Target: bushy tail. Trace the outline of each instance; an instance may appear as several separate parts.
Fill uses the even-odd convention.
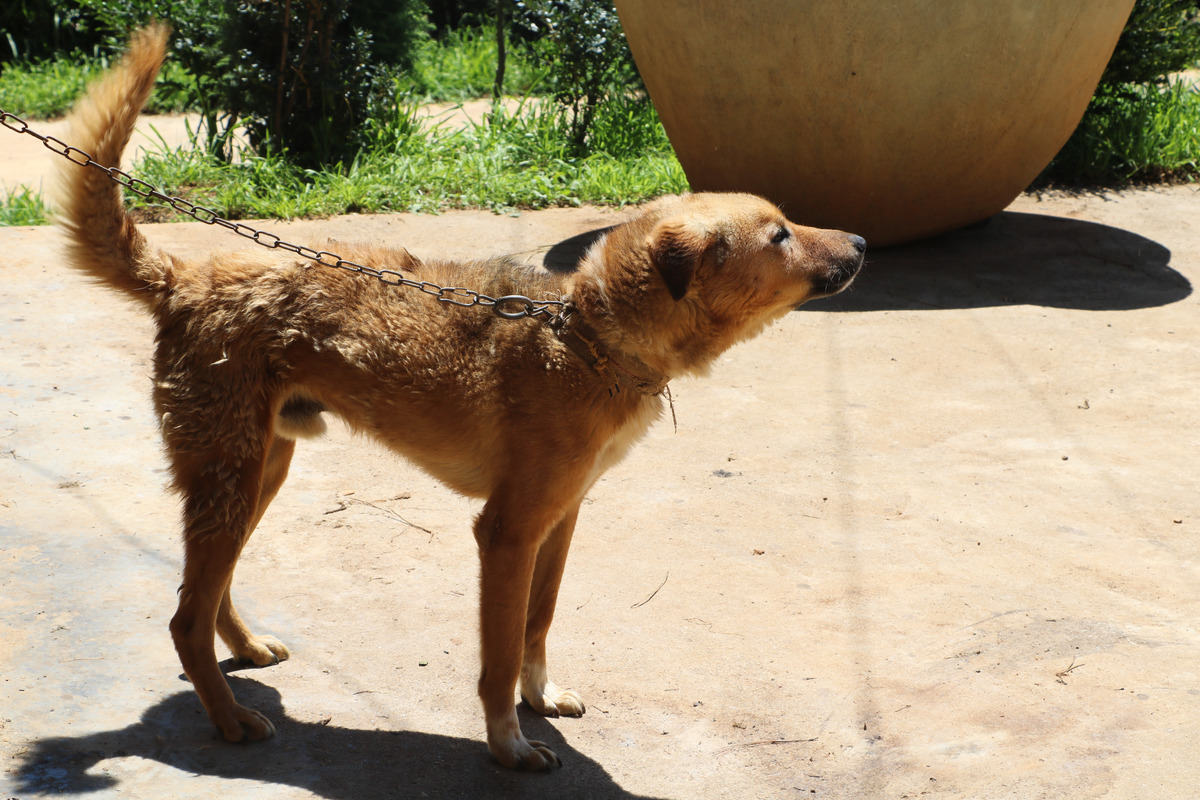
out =
[[[68,237],[67,257],[70,264],[108,286],[155,307],[170,281],[170,258],[150,247],[124,210],[121,187],[100,170],[70,163],[60,162],[54,189],[55,219]],[[91,155],[93,160],[105,166],[119,166],[119,160],[130,139],[137,118],[151,92],[164,57],[169,31],[166,25],[153,24],[133,34],[128,51],[118,65],[92,85],[70,114],[68,142]]]

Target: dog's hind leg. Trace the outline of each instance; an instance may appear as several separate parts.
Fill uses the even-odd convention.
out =
[[[274,735],[272,723],[262,714],[237,703],[218,665],[214,648],[218,614],[237,560],[258,510],[269,446],[269,417],[261,414],[261,427],[244,424],[258,415],[248,409],[223,409],[219,419],[210,420],[210,426],[194,426],[172,417],[163,426],[177,486],[183,498],[185,560],[178,608],[170,624],[171,634],[185,672],[215,726],[228,741],[259,740]],[[213,437],[211,430],[224,433]]]
[[[238,661],[259,666],[267,666],[289,658],[290,653],[285,645],[273,636],[254,635],[241,618],[232,602],[231,594],[232,574],[226,585],[216,619],[216,631]],[[273,500],[286,478],[295,446],[293,439],[276,436],[269,447],[263,474],[255,516],[243,539],[243,546],[258,525],[269,504]]]
[[[576,505],[551,531],[539,550],[532,580],[525,631],[523,663],[520,680],[521,695],[532,708],[544,716],[581,716],[585,710],[583,700],[573,691],[561,689],[549,680],[546,662],[546,637],[553,618],[559,587],[579,509]]]

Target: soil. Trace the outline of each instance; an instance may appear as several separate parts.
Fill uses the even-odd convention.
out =
[[[1023,197],[984,226],[913,245],[870,252],[864,273],[848,294],[811,304],[722,358],[708,377],[672,384],[678,430],[666,420],[597,485],[582,513],[549,644],[552,675],[590,703],[582,719],[544,720],[522,710],[526,733],[553,746],[566,766],[550,775],[506,773],[488,758],[475,686],[478,671],[476,557],[469,524],[479,504],[456,496],[377,445],[339,428],[300,449],[290,479],[243,555],[235,590],[246,618],[291,646],[292,660],[260,670],[228,665],[235,694],[275,719],[277,738],[247,747],[221,742],[183,679],[167,633],[181,567],[176,503],[168,494],[149,396],[150,322],[123,300],[93,287],[61,264],[59,232],[49,227],[0,229],[0,798],[67,794],[101,798],[834,798],[1194,798],[1200,781],[1200,501],[1197,497],[1200,371],[1200,226],[1192,187],[1104,195]],[[594,232],[620,220],[623,212],[585,207],[499,217],[485,212],[341,217],[322,221],[260,224],[289,237],[388,239],[421,256],[477,256],[508,252],[567,266]],[[243,244],[196,222],[145,226],[155,243],[184,253]],[[38,146],[27,164],[1,131],[4,174],[45,175]]]

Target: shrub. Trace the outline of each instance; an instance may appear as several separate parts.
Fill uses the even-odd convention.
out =
[[[0,62],[15,60],[30,61],[50,58],[59,52],[80,51],[92,51],[101,38],[84,23],[84,14],[72,0],[5,0],[0,6]]]
[[[1081,122],[1056,157],[1032,185],[1039,188],[1048,185],[1073,186],[1114,185],[1136,180],[1172,180],[1196,176],[1200,156],[1200,96],[1192,86],[1171,80],[1171,75],[1200,63],[1200,9],[1194,0],[1137,0],[1105,72]]]
[[[225,12],[222,0],[73,0],[80,12],[80,25],[88,28],[101,38],[107,51],[114,52],[123,49],[132,31],[154,19],[166,21],[172,26],[171,54],[159,82],[158,92],[167,92],[178,98],[169,105],[198,110],[204,117],[209,149],[216,153],[228,153],[227,141],[235,121],[222,108],[221,76],[226,68],[227,59],[221,43]]]
[[[426,0],[429,11],[429,19],[433,27],[435,38],[440,39],[449,32],[465,27],[476,27],[495,18],[498,3],[507,3],[509,0]]]
[[[122,44],[129,31],[155,17],[173,24],[175,57],[196,80],[190,88],[195,106],[204,114],[211,152],[230,158],[230,136],[240,124],[252,146],[261,152],[285,152],[304,167],[334,163],[353,155],[363,140],[361,133],[373,102],[390,92],[391,80],[379,80],[390,68],[409,69],[417,46],[425,34],[426,8],[421,0],[76,0],[110,41]]]
[[[234,55],[222,80],[224,108],[244,120],[250,141],[260,152],[283,151],[304,167],[335,163],[353,156],[363,142],[363,131],[373,105],[387,99],[392,85],[387,68],[410,68],[416,45],[425,34],[424,6],[421,0],[285,0],[281,2],[226,1],[225,51]]]
[[[1138,0],[1132,11],[1101,81],[1101,91],[1127,84],[1162,84],[1168,75],[1194,66],[1200,58],[1200,8],[1194,0]]]
[[[525,0],[515,3],[517,11],[512,20],[522,39],[535,44],[529,48],[533,58],[549,69],[550,88],[556,100],[571,112],[570,137],[576,152],[583,152],[595,116],[606,96],[641,89],[641,83],[616,12],[611,0]]]

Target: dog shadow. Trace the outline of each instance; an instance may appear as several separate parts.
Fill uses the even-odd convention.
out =
[[[833,297],[809,302],[801,310],[854,311],[957,309],[1025,305],[1084,310],[1128,310],[1166,305],[1186,298],[1193,291],[1189,280],[1170,266],[1171,250],[1137,233],[1097,223],[1029,213],[1003,212],[980,225],[906,245],[869,249],[863,272],[848,291]],[[550,248],[545,257],[545,268],[558,274],[571,272],[589,246],[610,229],[604,228],[571,237]]]
[[[410,731],[360,730],[292,719],[285,714],[278,691],[253,679],[229,675],[228,680],[238,698],[269,715],[278,734],[270,741],[244,745],[227,744],[216,735],[193,692],[182,690],[148,709],[136,725],[79,737],[53,737],[33,742],[11,774],[18,795],[83,794],[103,790],[121,791],[120,780],[95,768],[107,759],[134,757],[154,761],[192,775],[247,780],[297,787],[330,800],[425,797],[482,799],[518,796],[525,798],[589,797],[604,800],[636,800],[640,797],[619,787],[601,766],[572,749],[549,723],[531,711],[520,708],[522,727],[530,738],[544,741],[559,755],[565,766],[549,775],[511,772],[494,763],[482,741]]]

